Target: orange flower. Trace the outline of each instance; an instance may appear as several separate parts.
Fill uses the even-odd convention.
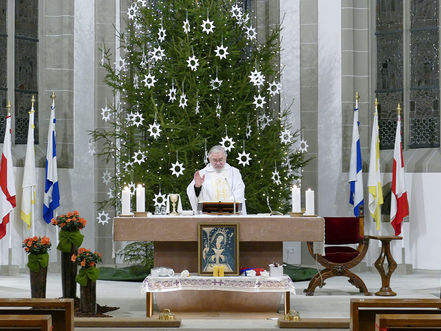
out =
[[[91,261],[90,263],[90,267],[94,267],[95,266],[95,262]]]
[[[57,225],[57,221],[54,217],[51,221],[51,222],[53,225]]]
[[[30,249],[27,247],[25,249],[26,252],[29,252]]]
[[[39,237],[35,236],[31,239],[34,241],[38,241],[38,238]]]
[[[29,241],[25,244],[29,247],[33,246],[32,245],[32,242],[30,241]]]
[[[71,257],[71,261],[74,262],[76,261],[76,256],[74,253]]]
[[[41,244],[44,245],[49,245],[50,243],[50,239],[48,237],[44,236],[41,240]]]
[[[98,253],[98,255],[101,259],[101,253]]]
[[[79,213],[76,209],[73,213],[75,215],[79,215]]]
[[[67,217],[71,217],[73,215],[72,212],[68,212],[66,215]]]
[[[72,222],[71,221],[71,219],[69,218],[65,221],[68,223]]]
[[[85,267],[86,263],[86,261],[84,260],[82,261],[81,262],[81,266],[84,267]]]
[[[78,254],[81,254],[87,251],[87,249],[83,248],[79,248],[78,252],[80,253]]]

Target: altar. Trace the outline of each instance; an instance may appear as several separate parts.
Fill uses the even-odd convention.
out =
[[[154,241],[154,265],[172,267],[176,273],[186,269],[190,272],[198,272],[198,223],[239,223],[239,259],[240,267],[259,267],[268,269],[268,265],[275,262],[283,263],[283,241],[308,241],[323,243],[324,239],[324,219],[320,217],[302,217],[255,215],[237,216],[229,215],[159,216],[152,215],[147,217],[114,217],[114,241]]]

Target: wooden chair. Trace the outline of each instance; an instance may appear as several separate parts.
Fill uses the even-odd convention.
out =
[[[365,295],[371,295],[362,279],[350,270],[361,262],[365,256],[367,252],[369,244],[369,238],[364,235],[364,221],[363,217],[325,217],[325,255],[313,254],[313,242],[307,242],[308,249],[310,253],[318,263],[326,268],[317,274],[310,280],[308,288],[303,291],[309,296],[313,295],[316,287],[323,287],[327,278],[338,276],[344,276],[349,278],[349,282],[360,290]],[[349,246],[347,244],[359,244],[356,249]]]
[[[350,330],[355,331],[374,331],[375,327],[376,315],[381,314],[431,314],[436,315],[441,314],[441,299],[413,299],[383,298],[379,299],[375,298],[370,298],[368,299],[351,299],[350,304]]]

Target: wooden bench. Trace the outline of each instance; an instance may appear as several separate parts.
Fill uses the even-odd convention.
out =
[[[74,303],[73,299],[60,299],[26,298],[22,299],[16,298],[0,298],[0,316],[11,315],[51,315],[52,319],[53,329],[55,331],[74,331]]]
[[[136,328],[161,327],[165,327],[170,328],[174,327],[178,328],[181,324],[181,319],[171,320],[164,320],[145,318],[116,318],[84,317],[76,317],[74,323],[76,328],[85,328],[89,329],[94,328]]]
[[[375,331],[375,320],[377,314],[441,314],[441,299],[411,299],[385,298],[383,299],[351,299],[350,304],[350,329],[353,331]]]
[[[376,317],[375,331],[394,329],[421,328],[428,328],[426,330],[441,329],[441,314],[377,314]]]
[[[26,328],[36,329],[37,328],[42,331],[52,331],[52,319],[51,315],[28,315],[22,316],[24,315],[0,315],[0,330],[4,329],[17,328],[21,329]]]

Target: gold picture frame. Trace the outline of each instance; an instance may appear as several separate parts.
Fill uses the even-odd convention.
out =
[[[198,273],[201,275],[213,275],[213,266],[224,266],[224,275],[239,275],[239,223],[198,223]]]

